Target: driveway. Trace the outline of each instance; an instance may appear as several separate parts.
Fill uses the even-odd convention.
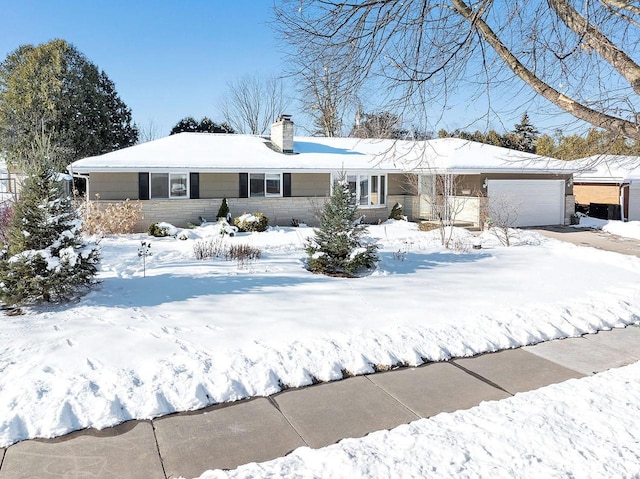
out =
[[[640,240],[625,238],[601,231],[584,228],[575,228],[567,226],[545,226],[530,229],[547,237],[569,242],[581,246],[589,246],[604,250],[640,257]]]

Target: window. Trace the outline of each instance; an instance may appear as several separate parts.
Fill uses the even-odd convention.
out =
[[[265,196],[265,185],[264,187],[265,179],[265,174],[250,174],[250,197],[261,197]]]
[[[385,205],[386,199],[386,177],[383,175],[347,175],[347,181],[349,190],[353,196],[355,202],[361,207],[375,207]]]
[[[281,179],[280,174],[265,174],[266,192],[266,196],[280,196],[281,192]]]
[[[273,174],[251,173],[249,176],[249,197],[277,197],[282,196],[282,175],[278,173]]]
[[[150,173],[150,186],[151,198],[186,198],[188,195],[188,173]]]
[[[349,175],[347,178],[348,185],[349,191],[351,195],[352,201],[349,203],[354,204],[357,200],[357,175]]]
[[[359,205],[364,206],[369,205],[369,176],[360,176],[359,195]]]

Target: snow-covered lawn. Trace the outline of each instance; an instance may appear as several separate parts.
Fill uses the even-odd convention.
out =
[[[591,228],[600,230],[626,238],[640,239],[640,221],[632,221],[626,222],[615,220],[606,220],[584,216],[581,216],[579,225],[573,225],[577,228]]]
[[[437,232],[424,233],[408,222],[392,222],[370,228],[369,234],[381,244],[381,261],[375,273],[360,279],[333,278],[310,274],[303,268],[303,243],[312,228],[276,228],[265,233],[243,234],[224,240],[234,244],[249,244],[262,250],[262,258],[243,267],[221,259],[196,261],[192,249],[197,238],[215,234],[212,226],[187,232],[192,238],[182,241],[173,238],[151,239],[153,256],[147,259],[146,278],[137,252],[146,234],[103,239],[101,286],[75,304],[28,311],[24,316],[3,317],[0,337],[0,447],[26,438],[54,436],[89,426],[101,428],[134,418],[148,418],[176,411],[196,409],[217,402],[274,393],[284,386],[298,386],[372,371],[374,367],[401,363],[414,364],[501,349],[631,324],[640,318],[640,259],[597,250],[589,250],[521,231],[516,247],[502,248],[489,236],[482,236],[483,249],[460,252],[441,249]],[[471,233],[459,230],[459,244],[472,244]]]
[[[604,478],[639,477],[640,466],[640,362],[626,367],[612,370],[590,377],[554,385],[499,401],[487,402],[469,410],[439,415],[400,426],[390,431],[375,432],[362,439],[346,439],[336,444],[317,450],[304,447],[283,458],[259,464],[251,463],[232,471],[207,471],[200,479],[277,477],[282,478],[472,478]]]

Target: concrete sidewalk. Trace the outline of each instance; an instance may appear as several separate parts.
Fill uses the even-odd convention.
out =
[[[640,326],[624,328],[467,358],[351,378],[345,380],[285,391],[268,398],[257,398],[216,406],[190,413],[181,413],[145,421],[131,421],[102,431],[84,430],[51,440],[28,440],[0,451],[0,479],[43,478],[156,478],[197,477],[209,468],[232,468],[252,461],[263,461],[285,455],[300,446],[320,447],[334,443],[345,437],[360,437],[377,430],[390,428],[421,418],[472,407],[483,401],[507,398],[518,392],[523,392],[566,380],[585,376],[640,360]]]

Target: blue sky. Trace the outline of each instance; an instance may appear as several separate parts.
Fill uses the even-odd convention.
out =
[[[40,44],[55,38],[62,38],[73,44],[114,81],[121,97],[132,110],[135,121],[143,125],[153,120],[160,128],[163,137],[179,119],[189,115],[199,118],[205,115],[221,122],[218,105],[227,83],[245,74],[278,75],[282,72],[281,53],[277,51],[275,36],[268,24],[273,3],[269,0],[149,1],[68,1],[2,0],[3,24],[0,30],[0,59],[22,44]]]
[[[222,121],[219,105],[228,83],[246,75],[273,76],[283,73],[283,53],[269,24],[272,16],[272,0],[211,0],[172,2],[165,0],[150,1],[38,0],[0,0],[3,16],[0,32],[0,60],[23,43],[40,44],[55,38],[62,38],[73,44],[115,82],[117,90],[124,102],[132,109],[134,120],[143,128],[153,122],[159,136],[166,136],[173,125],[186,116],[202,117],[207,115],[215,121]],[[449,107],[440,123],[431,127],[435,130],[443,128],[485,129],[489,126],[500,131],[510,130],[520,118],[526,107],[517,107],[489,125],[484,121],[471,124],[486,111],[486,103],[470,103],[460,96],[458,106]],[[530,111],[530,116],[537,127],[548,126],[551,132],[557,112],[545,117]],[[289,111],[298,126],[310,126],[310,120],[293,101]],[[510,98],[508,103],[518,105],[517,99]]]

